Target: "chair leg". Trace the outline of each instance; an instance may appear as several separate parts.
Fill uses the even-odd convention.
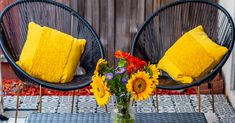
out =
[[[107,105],[105,105],[104,108],[106,113],[108,113]]]
[[[71,113],[73,113],[74,106],[75,96],[75,90],[73,90],[72,93],[72,102]]]
[[[197,89],[198,93],[197,91],[198,97],[198,112],[201,112],[200,107],[200,86],[197,86]]]
[[[42,111],[42,88],[40,84],[39,91],[40,91],[39,94],[39,109],[38,107],[40,114]]]
[[[213,114],[215,112],[215,108],[214,99],[213,88],[212,90],[212,95],[211,93],[212,97],[212,108]]]
[[[158,99],[157,87],[155,91],[156,99],[156,112],[159,112],[159,108]]]
[[[209,84],[208,82],[209,93],[211,94],[212,100],[212,110],[214,114],[215,111],[214,102],[214,98],[213,87],[213,83],[211,81]]]
[[[131,98],[131,106],[133,106],[135,102],[135,99],[133,98]]]
[[[18,112],[19,102],[19,97],[21,86],[22,85],[17,85],[16,89],[17,87],[17,93],[16,106],[15,119],[15,123],[17,123]]]

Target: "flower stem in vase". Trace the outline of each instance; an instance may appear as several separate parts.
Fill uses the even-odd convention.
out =
[[[114,109],[114,113],[117,115],[114,116],[113,123],[134,123],[134,119],[132,115],[131,117],[130,106],[130,95],[128,94],[124,94],[126,95],[122,95],[118,97],[117,98],[117,102],[116,109]]]

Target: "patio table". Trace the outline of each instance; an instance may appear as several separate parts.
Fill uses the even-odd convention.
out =
[[[59,114],[61,113],[31,113],[26,119],[25,123],[110,123],[111,121],[111,114],[109,113],[79,113],[75,114],[67,113]],[[135,123],[207,123],[207,121],[203,113],[193,112],[195,113],[136,113],[135,118]]]

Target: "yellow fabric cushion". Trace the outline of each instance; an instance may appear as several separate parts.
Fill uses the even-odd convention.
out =
[[[227,52],[228,50],[227,48],[219,45],[213,42],[207,35],[204,31],[203,27],[201,25],[186,33],[175,42],[175,44],[167,50],[165,54],[158,64],[158,68],[168,73],[174,80],[179,81],[183,83],[190,83],[194,81],[199,79],[212,70],[220,61]]]
[[[72,80],[81,56],[83,52],[85,47],[86,41],[85,39],[76,39],[69,35],[48,27],[42,27],[32,22],[30,22],[28,26],[28,33],[26,41],[20,56],[19,62],[17,60],[17,64],[28,73],[32,76],[39,79],[54,83],[59,82],[63,83],[68,82]]]

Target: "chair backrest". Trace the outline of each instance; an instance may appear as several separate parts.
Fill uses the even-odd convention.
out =
[[[186,32],[194,28],[199,25],[202,25],[210,38],[218,44],[227,47],[229,50],[220,63],[215,67],[213,71],[201,79],[196,83],[200,83],[203,81],[207,80],[213,76],[215,76],[224,64],[228,58],[232,50],[234,43],[234,36],[235,36],[233,20],[229,14],[224,8],[217,4],[206,1],[185,0],[187,1],[179,1],[168,5],[163,7],[151,15],[145,22],[135,37],[132,46],[131,53],[136,56],[151,62],[152,63],[158,63],[165,53],[175,42],[180,37]]]
[[[43,26],[47,26],[68,34],[72,35],[73,37],[86,39],[87,41],[86,48],[81,59],[81,66],[85,68],[89,74],[93,74],[93,71],[99,58],[103,58],[104,56],[102,47],[98,37],[95,32],[89,24],[76,12],[70,8],[56,2],[47,0],[39,0],[37,1],[18,1],[12,4],[5,9],[2,14],[0,19],[0,23],[1,35],[3,39],[1,43],[2,48],[4,53],[10,63],[11,62],[16,68],[15,63],[19,58],[22,49],[26,40],[28,27],[28,23],[32,21]]]
[[[0,17],[0,45],[3,52],[16,74],[22,81],[29,82],[36,84],[42,85],[42,87],[45,87],[60,90],[70,90],[79,89],[84,87],[90,84],[93,73],[96,67],[96,63],[100,58],[104,58],[104,52],[100,41],[98,37],[95,32],[85,19],[82,18],[77,12],[66,6],[57,2],[49,0],[20,0],[13,3],[6,8],[2,13]],[[31,76],[19,67],[15,62],[18,61],[27,36],[28,23],[32,21],[40,25],[53,28],[57,30],[71,35],[76,38],[85,39],[87,40],[86,47],[80,60],[80,64],[86,71],[86,75],[80,76],[75,76],[71,82],[65,84],[49,83],[38,79]]]

